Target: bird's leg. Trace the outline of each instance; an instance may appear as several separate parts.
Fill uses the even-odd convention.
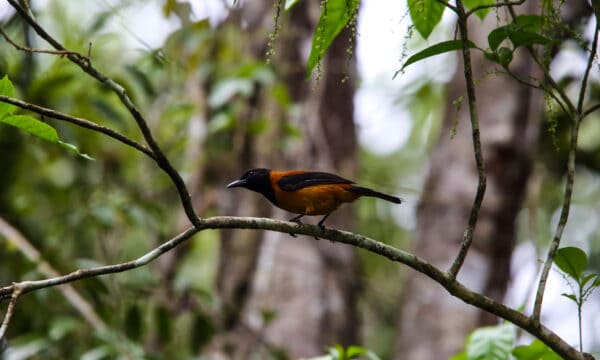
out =
[[[325,229],[324,222],[330,215],[332,213],[329,213],[327,214],[319,221],[317,225],[322,229],[320,230],[324,230]]]
[[[303,214],[299,214],[288,221],[295,222],[298,224],[303,224],[301,220],[300,219],[305,215]],[[293,237],[297,237],[297,235],[293,233],[289,233],[289,235]]]
[[[291,222],[295,222],[299,224],[302,224],[302,221],[300,219],[304,216],[305,216],[304,214],[300,214],[296,216],[289,220]]]

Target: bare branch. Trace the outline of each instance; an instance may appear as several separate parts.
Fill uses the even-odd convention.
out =
[[[17,99],[1,95],[0,96],[0,102],[8,103],[29,111],[51,118],[68,122],[76,125],[85,128],[104,134],[110,137],[136,149],[153,159],[155,159],[153,152],[145,146],[121,134],[116,131],[98,124],[89,120],[69,115],[52,109],[46,108],[33,104]]]
[[[139,110],[133,103],[127,94],[125,88],[93,67],[89,58],[76,52],[69,52],[64,55],[72,62],[77,65],[85,72],[97,80],[111,89],[119,98],[121,102],[128,110],[136,122],[146,142],[154,155],[154,159],[157,164],[169,177],[176,188],[186,215],[192,224],[197,227],[201,224],[194,210],[189,192],[182,178],[176,169],[172,165],[155,140],[149,127],[145,119]],[[19,14],[34,30],[38,35],[59,51],[68,51],[61,43],[48,34],[42,26],[22,7],[14,0],[7,0],[10,4]]]
[[[470,213],[467,227],[464,233],[459,252],[448,272],[450,278],[455,279],[466,257],[469,248],[473,240],[473,236],[486,189],[487,180],[486,178],[482,147],[480,138],[479,121],[473,76],[470,51],[468,46],[467,41],[463,41],[462,51],[468,103],[472,134],[473,146],[477,169],[478,177],[478,183],[476,193]],[[456,0],[456,4],[458,19],[458,25],[461,39],[465,40],[469,38],[467,24],[467,19],[464,6],[461,0]]]
[[[577,108],[577,113],[580,114],[583,112],[583,108],[588,79],[590,71],[593,65],[596,54],[598,43],[598,38],[600,29],[599,27],[600,25],[598,20],[596,17],[596,23],[595,27],[594,36],[591,47],[585,72],[583,76],[582,83],[580,89]]]
[[[23,293],[67,283],[91,277],[126,271],[146,265],[171,249],[179,245],[200,231],[211,229],[257,229],[299,234],[325,239],[361,248],[384,257],[392,261],[404,264],[417,271],[426,275],[442,286],[452,295],[460,299],[466,303],[494,314],[510,322],[527,331],[542,341],[565,359],[584,360],[584,356],[545,326],[532,322],[529,317],[490,298],[469,289],[445,272],[417,256],[394,247],[354,233],[327,228],[323,229],[318,226],[263,218],[218,216],[204,219],[200,219],[200,229],[191,227],[135,260],[118,264],[78,270],[63,276],[35,281],[23,281],[0,289],[0,299],[5,299],[11,297],[17,287]]]
[[[534,322],[539,323],[541,316],[541,309],[547,280],[554,258],[559,247],[563,232],[568,219],[574,184],[575,170],[575,162],[579,128],[581,120],[579,117],[575,117],[571,132],[570,144],[567,167],[567,177],[565,187],[564,199],[559,220],[554,237],[550,245],[542,270],[536,294],[532,316]]]
[[[586,117],[595,111],[598,111],[596,110],[600,109],[600,103],[592,106],[586,110],[582,113],[582,119]]]
[[[20,296],[22,290],[19,286],[13,285],[14,286],[12,290],[11,299],[7,308],[7,311],[4,317],[4,319],[0,327],[0,341],[4,339],[11,319],[13,315],[15,306],[19,296]]]
[[[60,275],[50,264],[43,259],[39,251],[27,240],[23,234],[8,223],[0,216],[0,234],[4,237],[25,255],[26,258],[36,264],[38,272],[47,277],[56,277]],[[79,294],[71,284],[66,284],[58,288],[63,295],[81,314],[92,327],[97,330],[103,330],[107,328],[104,322],[94,310],[92,306]]]
[[[11,39],[5,32],[1,27],[0,29],[0,35],[8,42],[17,49],[23,51],[33,53],[42,53],[47,54],[58,55],[62,56],[70,54],[75,55],[76,53],[65,50],[56,50],[40,49],[36,49],[21,45],[18,44]]]

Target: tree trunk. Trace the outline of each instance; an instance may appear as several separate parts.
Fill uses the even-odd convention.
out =
[[[542,93],[521,85],[505,75],[486,75],[495,66],[472,51],[481,131],[488,184],[471,248],[458,278],[468,286],[497,300],[502,300],[508,283],[510,259],[515,240],[515,219],[521,206],[532,164],[532,157],[538,135],[538,124],[542,114]],[[417,213],[418,223],[414,239],[414,252],[442,268],[448,269],[458,251],[468,219],[477,184],[477,180],[463,70],[459,68],[449,88],[445,116],[441,133],[430,159],[428,174]],[[410,271],[404,288],[401,304],[395,355],[396,359],[447,359],[462,349],[467,334],[478,326],[496,322],[495,317],[478,311],[449,296],[447,292],[422,275]],[[496,24],[496,18],[490,14],[482,24],[479,19],[471,19],[470,27],[476,43],[486,43],[485,37]],[[532,75],[532,63],[516,53],[511,68],[525,78]],[[453,102],[463,96],[459,110]]]

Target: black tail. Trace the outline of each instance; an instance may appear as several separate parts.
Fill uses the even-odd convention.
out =
[[[402,203],[402,199],[398,197],[378,192],[368,188],[357,186],[353,186],[348,190],[354,193],[363,196],[374,197],[378,198],[394,203],[398,204]]]

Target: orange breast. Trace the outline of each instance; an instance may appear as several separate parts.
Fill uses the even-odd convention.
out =
[[[351,202],[357,199],[359,196],[346,190],[351,185],[347,184],[328,184],[324,185],[311,186],[294,191],[286,191],[280,190],[278,186],[274,186],[275,192],[279,207],[292,213],[311,215],[325,215],[337,209],[342,203]]]

